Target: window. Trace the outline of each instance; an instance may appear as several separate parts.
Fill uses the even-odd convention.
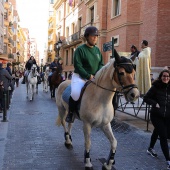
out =
[[[117,36],[113,36],[114,38],[114,46],[119,46],[119,35],[115,35]],[[112,37],[111,39],[112,42]]]
[[[74,48],[71,48],[71,65],[73,65],[73,60],[74,62],[73,58],[74,60]]]
[[[50,0],[50,4],[54,4],[54,0]]]
[[[120,15],[120,0],[112,0],[112,17],[114,17]]]
[[[68,50],[66,50],[66,65],[68,65]]]
[[[79,18],[78,21],[78,31],[81,31],[82,22],[82,18]]]
[[[69,35],[69,27],[66,27],[66,36],[68,39]]]
[[[75,25],[76,24],[72,23],[72,34],[76,33],[75,32]]]
[[[90,8],[91,14],[91,23],[95,22],[94,21],[94,6]]]

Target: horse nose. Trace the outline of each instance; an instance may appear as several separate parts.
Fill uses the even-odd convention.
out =
[[[134,98],[135,96],[135,94],[133,93],[131,93],[131,97]]]

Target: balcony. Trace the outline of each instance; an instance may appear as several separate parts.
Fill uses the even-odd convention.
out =
[[[8,53],[8,58],[10,59],[14,59],[14,55],[10,53],[9,55]]]
[[[8,40],[8,44],[12,47],[14,46],[14,42],[9,36]]]
[[[12,21],[9,22],[9,27],[12,27],[13,25]]]
[[[84,36],[84,31],[85,33],[86,28],[93,25],[93,22],[89,22],[89,23],[85,25],[82,27],[81,28],[80,32],[80,36]]]
[[[10,7],[10,2],[9,4],[8,0],[4,0],[4,8],[8,10]]]

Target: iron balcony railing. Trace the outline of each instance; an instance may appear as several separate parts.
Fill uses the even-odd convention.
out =
[[[14,59],[14,55],[10,53],[9,55],[8,53],[8,58],[13,59]]]
[[[62,45],[68,45],[73,42],[79,40],[84,34],[85,30],[87,27],[92,25],[94,23],[92,22],[91,22],[87,24],[82,27],[81,27],[79,31],[73,34],[67,38],[66,38],[62,41]]]

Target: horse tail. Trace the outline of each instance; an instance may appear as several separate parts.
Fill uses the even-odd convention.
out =
[[[62,122],[61,124],[61,118],[59,114],[58,115],[56,121],[56,125],[59,126],[61,126]]]

